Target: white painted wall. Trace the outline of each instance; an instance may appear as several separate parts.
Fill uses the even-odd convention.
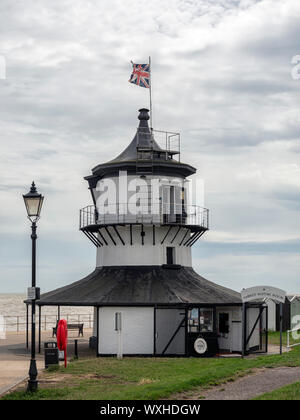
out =
[[[138,221],[144,223],[144,245],[142,245],[141,228],[138,226],[133,227],[133,245],[130,245],[130,230],[129,226],[117,227],[126,245],[125,247],[112,227],[108,227],[110,233],[117,245],[113,244],[111,239],[105,230],[101,228],[101,233],[109,244],[97,249],[97,267],[105,266],[128,265],[161,265],[166,263],[166,246],[175,246],[175,263],[184,266],[191,267],[191,248],[180,244],[187,230],[183,228],[176,237],[173,243],[171,242],[177,231],[178,227],[174,226],[163,244],[161,243],[168,229],[167,227],[161,227],[162,218],[159,209],[163,208],[165,200],[169,200],[168,196],[165,192],[166,186],[173,185],[176,189],[175,199],[177,204],[181,209],[181,189],[187,185],[184,179],[179,177],[175,178],[166,176],[147,176],[144,180],[134,175],[129,175],[126,183],[118,177],[105,178],[98,181],[94,194],[96,199],[99,215],[98,222],[105,223],[121,222],[124,220],[128,222],[135,222],[138,216]],[[111,211],[115,211],[114,206],[116,202],[118,211],[127,211],[127,206],[122,207],[122,203],[129,203],[135,192],[133,191],[126,192],[126,186],[136,180],[147,183],[147,188],[142,186],[138,188],[141,203],[148,212],[139,215],[127,213],[125,214],[109,214],[103,215],[105,209],[109,208]],[[159,178],[158,192],[159,198],[158,202],[153,214],[151,203],[151,180]],[[109,201],[103,201],[103,197],[108,197],[105,186],[115,188],[116,195],[114,200],[110,201],[109,207],[105,207]],[[152,223],[156,223],[155,234],[155,247],[153,244]],[[188,194],[186,188],[185,197],[185,202],[188,203]],[[184,242],[189,239],[190,233],[184,238]],[[99,234],[99,241],[103,242]],[[121,207],[117,206],[121,203]]]
[[[170,198],[167,192],[166,186],[175,186],[175,199],[177,204],[181,204],[181,188],[185,188],[185,203],[188,204],[188,192],[187,183],[184,178],[178,177],[173,177],[162,175],[146,175],[143,179],[138,175],[129,175],[124,178],[124,172],[119,172],[120,176],[108,177],[99,180],[96,186],[93,190],[93,193],[97,204],[97,208],[100,214],[99,220],[102,220],[103,209],[109,204],[109,206],[106,210],[113,210],[113,204],[115,203],[120,204],[120,209],[123,204],[133,202],[132,198],[137,194],[140,200],[140,205],[148,208],[149,217],[152,212],[151,204],[155,203],[160,204],[164,201],[169,202]],[[114,192],[113,196],[108,196],[107,189]],[[131,213],[127,213],[126,216],[129,217]],[[113,218],[112,214],[106,216]],[[108,198],[109,197],[109,201],[103,201]],[[153,183],[153,181],[158,181],[158,183]],[[156,191],[155,187],[158,187],[158,191]]]
[[[115,329],[115,312],[122,312],[122,332],[123,354],[153,354],[154,344],[154,309],[150,307],[101,307],[99,310],[99,354],[117,354],[118,338]]]
[[[271,331],[276,331],[276,303],[273,301],[271,300],[267,302],[268,310],[268,330]]]
[[[106,266],[139,265],[159,265],[166,264],[166,248],[169,246],[175,247],[175,263],[189,268],[192,264],[191,247],[179,245],[186,233],[186,229],[181,229],[172,244],[171,241],[179,228],[173,227],[163,244],[161,242],[169,228],[159,226],[155,228],[155,247],[153,244],[153,236],[152,227],[148,226],[144,227],[145,234],[144,239],[144,245],[142,245],[141,229],[140,226],[134,226],[132,230],[133,234],[133,245],[130,245],[130,230],[128,225],[124,227],[118,227],[118,230],[126,245],[124,246],[115,232],[110,227],[109,230],[117,245],[114,245],[104,229],[100,230],[109,245],[97,248],[97,267]],[[188,239],[187,235],[184,241]]]

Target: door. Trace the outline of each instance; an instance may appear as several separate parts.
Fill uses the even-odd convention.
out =
[[[267,327],[268,319],[267,312],[268,308],[267,306],[252,304],[248,304],[246,311],[246,324],[245,349],[245,353],[263,352],[267,352],[268,340],[268,334]]]
[[[173,247],[168,247],[166,248],[167,256],[167,265],[171,265],[175,264],[175,257],[174,259],[175,248]]]
[[[163,219],[164,223],[175,223],[181,221],[182,216],[183,204],[182,191],[182,187],[177,185],[162,185],[162,207]]]
[[[158,355],[164,354],[165,355],[169,354],[176,355],[185,355],[185,310],[177,308],[172,309],[168,308],[156,308],[155,311],[155,354]]]
[[[232,339],[231,318],[231,311],[227,311],[221,310],[218,314],[217,321],[218,319],[218,341],[220,350],[225,350],[231,352],[232,350]]]

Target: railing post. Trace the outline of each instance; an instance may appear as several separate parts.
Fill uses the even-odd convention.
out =
[[[17,316],[17,332],[19,332],[19,316]]]

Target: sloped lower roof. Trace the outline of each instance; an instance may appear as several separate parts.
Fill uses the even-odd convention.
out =
[[[161,266],[115,266],[113,267],[104,267],[95,269],[90,275],[74,283],[47,293],[43,294],[37,304],[42,305],[68,305],[81,306],[124,305],[183,304],[189,303],[202,304],[241,304],[240,293],[213,283],[198,275],[192,268],[182,267],[172,269]]]

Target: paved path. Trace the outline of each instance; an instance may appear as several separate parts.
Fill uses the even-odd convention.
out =
[[[295,382],[300,381],[300,367],[278,367],[276,368],[271,368],[257,369],[254,373],[238,379],[236,381],[217,386],[207,390],[188,393],[187,392],[184,398],[191,399],[198,399],[200,398],[208,400],[245,400],[252,399],[262,394]]]
[[[22,380],[28,375],[30,355],[30,350],[25,349],[25,332],[20,333],[7,333],[6,339],[0,341],[0,395],[6,391],[10,386]],[[41,369],[43,365],[42,356],[38,355],[37,358],[37,365],[38,369]]]
[[[0,339],[0,395],[6,392],[10,388],[26,378],[28,375],[30,356],[30,348],[26,350],[25,341],[25,332],[21,332],[17,333],[7,333],[6,339]],[[84,354],[85,357],[91,352],[88,348],[88,338],[91,331],[89,330],[84,331],[86,337],[78,339],[79,345],[79,356]],[[37,365],[38,370],[41,371],[44,367],[44,357],[43,353],[40,354],[36,353]],[[50,330],[42,333],[42,346],[44,341],[51,341],[52,339]],[[74,346],[73,344],[69,346],[68,356],[72,357],[74,353]],[[69,341],[73,342],[78,337],[71,335],[69,337]]]

